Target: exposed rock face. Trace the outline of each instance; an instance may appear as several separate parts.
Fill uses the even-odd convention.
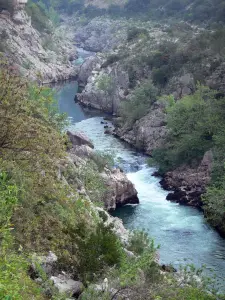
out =
[[[126,175],[118,169],[115,169],[111,171],[106,169],[104,170],[106,171],[101,174],[107,186],[107,190],[105,194],[105,206],[107,210],[115,209],[117,207],[122,206],[128,204],[138,204],[139,200],[137,196],[137,192],[132,183],[128,180]]]
[[[84,105],[107,112],[107,113],[116,114],[118,113],[120,103],[126,99],[126,93],[128,89],[129,85],[129,78],[128,73],[124,70],[120,64],[114,64],[111,68],[111,65],[103,70],[98,67],[91,72],[91,76],[89,76],[85,89],[79,94],[77,94],[77,100]],[[109,81],[106,85],[104,90],[101,90],[98,85],[102,80]],[[102,63],[105,61],[102,59],[98,61]],[[83,74],[82,66],[80,73]]]
[[[189,167],[185,166],[178,168],[176,170],[166,173],[162,179],[161,184],[165,190],[173,191],[173,193],[168,193],[167,200],[174,201],[181,204],[186,205],[194,206],[200,208],[202,205],[201,196],[205,191],[206,186],[210,180],[210,174],[212,169],[213,157],[212,152],[208,150],[205,154],[201,162],[197,168],[193,169]]]
[[[67,134],[71,142],[73,147],[79,146],[86,145],[91,148],[93,149],[94,147],[93,143],[92,143],[88,137],[87,137],[82,133],[77,133],[79,132],[73,133],[69,131],[67,131]]]
[[[175,99],[180,99],[186,95],[188,95],[192,94],[195,90],[195,85],[194,81],[193,74],[189,73],[185,73],[184,75],[178,77],[176,76],[172,77],[172,78],[169,83],[167,88],[166,89],[166,93],[171,94],[169,93],[173,93]]]
[[[18,10],[12,18],[4,13],[0,13],[0,25],[1,47],[0,51],[3,51],[7,57],[13,64],[23,75],[28,77],[33,80],[40,80],[45,83],[68,79],[75,76],[76,72],[73,65],[69,61],[70,55],[75,52],[72,42],[71,37],[65,38],[65,33],[61,32],[62,28],[57,31],[54,36],[51,36],[54,49],[54,51],[46,47],[43,47],[44,41],[50,40],[49,36],[42,37],[40,33],[32,27],[30,18],[24,10]]]
[[[126,33],[127,23],[123,21],[116,21],[105,18],[95,18],[85,26],[82,27],[77,30],[75,38],[78,45],[86,50],[96,52],[101,52],[111,50],[115,46],[116,46],[126,39]]]
[[[78,81],[82,84],[86,85],[88,81],[88,78],[92,75],[92,71],[97,69],[100,70],[101,65],[101,61],[99,57],[97,56],[90,56],[92,57],[88,57],[81,66],[78,75]]]
[[[151,155],[153,150],[163,145],[164,140],[167,135],[168,131],[166,124],[166,119],[165,121],[166,116],[162,109],[156,104],[155,104],[151,111],[147,115],[136,122],[132,128],[125,124],[124,126],[116,128],[114,134],[130,144],[143,151],[144,150],[147,154]]]
[[[65,274],[60,274],[56,276],[53,276],[50,278],[53,282],[55,286],[58,290],[60,293],[64,293],[68,295],[68,296],[77,297],[81,294],[84,289],[84,288],[83,284],[79,281],[75,281]]]
[[[104,205],[107,210],[115,209],[117,207],[122,206],[128,204],[138,204],[139,202],[136,189],[135,188],[131,181],[129,181],[125,173],[118,169],[109,170],[106,166],[103,171],[100,175],[105,183],[106,190],[103,196]],[[94,159],[95,153],[93,148],[93,144],[82,134],[78,133],[74,133],[68,132],[68,135],[72,142],[72,149],[69,150],[69,156],[72,161],[78,168],[83,166],[87,163],[88,159]],[[80,190],[84,191],[81,193],[85,194],[85,188],[80,185]]]

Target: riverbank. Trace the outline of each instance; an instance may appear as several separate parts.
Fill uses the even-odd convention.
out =
[[[60,93],[59,103],[61,107],[62,103],[66,107],[72,122],[70,129],[74,131],[80,131],[85,133],[93,142],[97,151],[112,154],[118,166],[124,170],[128,177],[135,186],[137,190],[140,201],[139,205],[125,207],[116,209],[113,215],[122,219],[125,227],[129,229],[145,229],[151,237],[153,237],[156,245],[160,245],[159,253],[160,257],[160,264],[171,264],[178,268],[180,264],[184,265],[188,263],[198,266],[207,265],[207,269],[214,269],[222,285],[224,275],[223,271],[225,268],[225,258],[224,254],[225,242],[206,222],[202,213],[198,210],[192,207],[182,206],[166,200],[168,193],[159,186],[160,179],[151,175],[157,170],[147,165],[145,156],[113,136],[104,134],[105,128],[105,121],[99,111],[99,115],[92,115],[85,110],[82,106],[72,101],[74,96],[74,88],[68,86],[65,93]]]

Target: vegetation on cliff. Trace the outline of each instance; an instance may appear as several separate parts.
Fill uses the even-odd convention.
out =
[[[129,293],[134,300],[142,294],[149,299],[194,299],[217,299],[215,295],[204,292],[206,286],[197,287],[196,281],[190,282],[191,272],[183,282],[184,286],[182,290],[172,275],[161,275],[159,265],[155,262],[156,254],[156,249],[152,241],[144,233],[134,233],[127,243],[128,249],[133,252],[132,256],[126,254],[122,243],[113,231],[111,226],[105,224],[108,217],[94,208],[87,196],[82,196],[78,194],[76,183],[78,179],[75,165],[72,172],[67,169],[70,165],[67,160],[66,147],[68,142],[63,132],[66,121],[65,116],[58,113],[51,90],[31,84],[18,76],[16,71],[5,63],[0,70],[0,106],[1,121],[0,134],[1,138],[0,153],[1,162],[0,183],[0,220],[1,224],[0,237],[0,295],[2,299],[66,299],[67,295],[59,295],[43,269],[39,266],[38,271],[41,281],[35,282],[29,276],[32,254],[43,255],[52,250],[59,258],[58,271],[63,270],[72,274],[73,278],[81,280],[87,287],[81,299],[92,299],[93,295],[98,299],[111,299],[112,297],[108,290],[102,293],[92,288],[89,283],[97,282],[106,276],[117,293]],[[89,169],[93,170],[93,176],[88,178],[88,183],[94,182],[99,171],[90,164]],[[93,184],[92,191],[99,188]],[[63,172],[64,180],[61,179],[60,172]]]

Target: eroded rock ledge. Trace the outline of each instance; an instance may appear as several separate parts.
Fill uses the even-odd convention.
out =
[[[106,186],[106,190],[103,197],[104,205],[106,210],[112,210],[118,207],[128,204],[138,204],[139,200],[137,194],[137,192],[132,182],[127,178],[126,174],[119,169],[110,169],[104,166],[104,169],[100,174],[101,177]],[[76,133],[68,132],[72,147],[69,152],[70,157],[74,163],[80,165],[85,164],[88,159],[92,159],[95,153],[93,148],[95,147],[90,140],[84,135],[80,133]],[[80,189],[84,191],[84,187]]]
[[[203,204],[201,199],[201,195],[205,193],[207,184],[209,184],[210,180],[210,174],[212,170],[213,158],[212,152],[208,150],[205,154],[201,162],[197,168],[191,168],[186,166],[180,167],[173,171],[166,173],[163,178],[160,182],[163,188],[167,190],[172,191],[167,195],[167,200],[173,201],[180,204],[185,205],[193,206],[199,208],[201,208]]]

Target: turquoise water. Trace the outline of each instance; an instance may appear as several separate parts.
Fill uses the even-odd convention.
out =
[[[225,240],[220,237],[217,232],[210,227],[205,221],[202,213],[191,207],[187,207],[166,201],[167,192],[162,189],[159,184],[159,179],[152,176],[155,169],[147,166],[143,155],[139,154],[128,146],[112,136],[104,134],[104,124],[101,124],[103,118],[99,113],[93,115],[90,111],[85,110],[73,101],[77,88],[77,83],[69,83],[58,89],[58,99],[61,112],[67,112],[71,121],[70,130],[75,131],[82,131],[92,140],[97,150],[111,153],[125,171],[129,179],[134,183],[139,195],[140,204],[135,206],[126,206],[115,211],[113,215],[120,217],[123,221],[126,228],[144,229],[148,231],[150,236],[154,238],[156,243],[160,245],[160,261],[167,264],[171,263],[176,266],[180,264],[193,263],[198,266],[206,265],[207,269],[214,269],[221,282],[223,282],[225,275]]]

